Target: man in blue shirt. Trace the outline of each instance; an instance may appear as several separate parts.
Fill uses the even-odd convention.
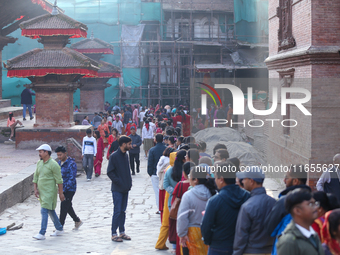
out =
[[[64,226],[67,214],[69,214],[72,218],[75,223],[75,226],[73,230],[78,230],[83,223],[79,218],[74,211],[72,204],[72,199],[75,194],[76,190],[76,184],[77,166],[73,158],[67,156],[66,149],[64,146],[58,146],[55,151],[57,154],[59,160],[58,163],[61,167],[61,172],[63,180],[63,192],[66,199],[61,203],[60,212],[60,223]]]

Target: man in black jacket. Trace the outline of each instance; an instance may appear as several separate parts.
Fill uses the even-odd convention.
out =
[[[112,195],[113,199],[114,209],[112,220],[112,241],[118,242],[122,242],[124,240],[131,240],[131,238],[125,234],[125,226],[126,211],[128,200],[128,193],[132,186],[132,181],[129,162],[129,158],[126,152],[131,149],[131,138],[126,136],[121,136],[119,139],[119,146],[118,150],[113,153],[110,157],[107,172],[108,177],[111,179],[112,183],[111,187]],[[120,236],[117,235],[117,228],[119,228]]]
[[[150,149],[148,157],[148,164],[147,169],[148,173],[151,178],[151,180],[155,194],[157,208],[159,208],[159,178],[157,175],[157,165],[160,158],[163,154],[163,153],[166,148],[166,147],[163,143],[163,135],[158,133],[155,137],[155,142],[157,143],[154,147]]]
[[[131,108],[127,108],[124,113],[124,118],[123,120],[125,129],[127,125],[128,124],[130,119],[132,119],[132,113],[130,112]]]
[[[129,151],[130,165],[132,173],[132,175],[135,175],[135,166],[134,162],[136,162],[136,170],[138,174],[140,171],[139,167],[140,165],[140,161],[139,157],[140,153],[140,147],[142,143],[142,139],[141,138],[136,132],[135,126],[131,126],[130,131],[131,131],[131,135],[129,136],[132,140],[132,149]]]
[[[292,218],[290,214],[286,211],[285,206],[285,202],[286,196],[289,192],[298,188],[306,189],[311,192],[311,188],[306,185],[307,179],[307,173],[304,168],[304,165],[292,165],[289,170],[286,174],[284,181],[286,185],[286,189],[279,194],[279,199],[274,205],[271,211],[266,219],[265,229],[267,233],[273,237],[276,237],[276,239],[273,246],[273,250],[272,254],[277,254],[276,249],[277,237],[282,234],[282,233],[286,227],[290,222]]]
[[[32,95],[35,95],[35,93],[31,92],[31,90],[27,88],[26,88],[22,91],[21,96],[21,103],[23,106],[23,120],[26,120],[26,110],[28,107],[30,118],[31,121],[34,118],[32,114],[32,108],[31,110],[32,102]]]
[[[232,163],[228,162],[219,162],[215,163],[214,168],[215,182],[218,189],[219,193],[209,199],[206,208],[205,213],[202,220],[201,229],[202,236],[206,245],[209,245],[209,249],[208,254],[233,254],[233,245],[234,241],[236,224],[239,211],[242,205],[248,200],[250,196],[249,192],[241,188],[235,184],[236,180],[236,174],[233,169],[235,167]],[[231,168],[231,171],[226,170]]]

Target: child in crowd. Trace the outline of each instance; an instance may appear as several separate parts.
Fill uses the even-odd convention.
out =
[[[24,126],[19,120],[15,120],[14,116],[13,118],[13,113],[11,112],[10,111],[9,116],[7,122],[7,127],[10,127],[11,131],[11,132],[10,136],[9,141],[13,142],[12,137],[13,139],[15,128],[17,125],[18,123],[21,127],[25,127]]]

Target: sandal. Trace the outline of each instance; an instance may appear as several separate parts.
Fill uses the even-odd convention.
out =
[[[124,240],[129,240],[127,241],[131,240],[131,238],[125,234],[121,234],[120,237],[120,238]]]
[[[123,239],[117,236],[112,236],[111,240],[112,238],[112,241],[117,242],[123,242]]]

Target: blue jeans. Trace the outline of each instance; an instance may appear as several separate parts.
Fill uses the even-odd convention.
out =
[[[54,224],[55,228],[60,231],[64,230],[63,229],[63,227],[60,222],[55,211],[56,210],[49,210],[45,208],[41,208],[42,221],[41,222],[41,229],[39,233],[39,234],[44,235],[45,235],[47,227],[48,219],[48,215],[49,215]]]
[[[23,104],[23,118],[26,118],[26,110],[28,107],[30,118],[32,118],[32,109],[30,104]]]
[[[94,154],[84,154],[83,159],[83,167],[87,175],[87,179],[92,179],[93,171],[94,160],[93,157],[94,159]]]
[[[219,249],[209,247],[208,254],[209,255],[229,255],[233,254],[233,249],[231,246],[230,249],[221,250]]]
[[[125,225],[126,211],[128,200],[128,192],[125,193],[117,192],[112,191],[113,203],[114,207],[113,209],[112,226],[111,231],[112,229],[112,235],[117,235],[117,228],[119,228],[119,230],[120,234],[125,233],[125,229],[124,225]]]

